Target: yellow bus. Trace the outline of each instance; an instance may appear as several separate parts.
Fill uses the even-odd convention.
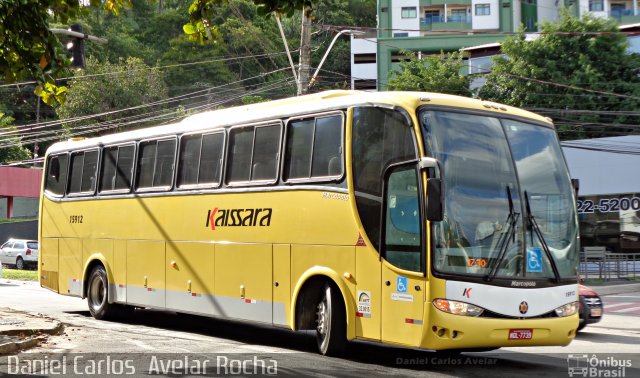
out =
[[[270,324],[295,330],[316,330],[319,352],[337,355],[349,340],[363,340],[430,350],[467,350],[512,346],[567,345],[575,336],[578,325],[577,302],[578,226],[572,184],[553,124],[546,118],[519,109],[480,100],[431,93],[331,91],[311,95],[201,113],[169,125],[57,143],[47,150],[40,213],[40,285],[61,294],[87,298],[91,314],[98,319],[118,316],[135,306]]]

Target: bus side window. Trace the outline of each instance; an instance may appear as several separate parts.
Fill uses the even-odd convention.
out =
[[[177,186],[181,188],[193,185],[197,185],[218,186],[220,181],[224,138],[224,133],[220,132],[208,134],[187,135],[182,137],[180,145]]]
[[[275,182],[277,177],[281,135],[281,124],[266,125],[232,128],[230,132],[229,151],[229,157],[227,177],[227,182],[232,184],[234,183],[263,182],[267,181]]]
[[[99,151],[97,150],[77,152],[71,154],[71,169],[69,179],[68,193],[78,194],[81,193],[94,193],[96,188],[97,166]]]
[[[136,188],[140,189],[161,188],[171,187],[175,163],[175,153],[176,139],[169,139],[165,140],[140,142],[140,152],[138,158],[138,169],[136,183]]]
[[[133,168],[135,148],[134,145],[128,145],[126,146],[119,146],[107,147],[103,149],[103,153],[100,186],[100,193],[115,190],[129,190],[131,187],[131,180]]]
[[[343,177],[343,158],[342,154],[343,148],[343,118],[341,114],[300,120],[289,121],[284,171],[284,177],[285,181],[293,180],[326,179]]]
[[[64,154],[50,157],[47,166],[47,173],[46,177],[45,190],[54,195],[61,196],[65,194],[65,186],[67,178],[68,155]]]

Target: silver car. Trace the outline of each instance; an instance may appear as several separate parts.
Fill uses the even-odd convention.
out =
[[[7,265],[13,265],[18,269],[25,269],[28,265],[37,266],[38,256],[38,241],[32,240],[10,239],[0,247],[0,263]]]

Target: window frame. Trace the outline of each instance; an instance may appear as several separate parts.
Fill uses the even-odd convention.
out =
[[[103,168],[102,164],[104,160],[105,156],[105,150],[111,148],[116,147],[119,149],[123,147],[132,146],[134,147],[133,156],[133,162],[131,172],[131,181],[129,189],[114,189],[101,191],[98,184],[97,192],[99,196],[106,195],[122,194],[126,194],[131,193],[134,188],[135,182],[136,167],[137,161],[138,144],[134,141],[129,141],[127,142],[106,145],[101,148],[99,172],[99,179],[98,181],[101,185],[103,174]],[[117,178],[117,160],[116,162],[116,180]],[[119,157],[119,150],[118,152],[118,159]]]
[[[67,195],[67,191],[69,175],[70,155],[69,150],[64,152],[57,153],[53,153],[47,156],[46,161],[46,170],[44,173],[45,176],[44,179],[43,191],[46,195],[57,198],[63,198]],[[52,158],[60,157],[61,156],[66,156],[67,158],[66,175],[61,194],[55,193],[47,189],[47,180],[49,173]]]
[[[491,14],[491,4],[489,3],[476,3],[474,9],[474,15],[477,16],[490,16]],[[481,13],[477,12],[481,9],[486,11],[488,13]]]
[[[221,183],[231,188],[238,187],[256,186],[273,185],[278,183],[281,171],[281,164],[283,152],[283,136],[284,124],[281,119],[277,119],[264,122],[236,125],[230,127],[226,129],[228,140],[225,145],[223,159],[223,173]],[[274,179],[264,180],[251,180],[251,176],[253,172],[253,159],[255,148],[256,129],[260,127],[268,127],[271,126],[279,126],[279,145],[276,160],[276,170]],[[249,180],[237,181],[229,181],[229,175],[231,147],[231,134],[234,129],[253,128],[253,135],[249,176]]]
[[[178,141],[177,135],[166,135],[157,137],[142,139],[136,142],[134,169],[132,180],[132,191],[136,193],[143,193],[171,191],[175,184],[176,168],[177,163],[176,159],[177,155]],[[172,181],[170,185],[167,185],[154,187],[153,182],[155,178],[155,169],[157,161],[157,144],[163,141],[169,141],[171,140],[175,141],[174,149],[173,168],[173,172],[171,176]],[[148,142],[152,142],[156,141],[156,151],[154,160],[154,164],[152,180],[152,187],[139,187],[138,184],[139,162],[140,154],[142,150],[141,145]]]
[[[417,7],[413,6],[408,6],[406,7],[401,7],[401,13],[400,11],[401,19],[410,19],[417,18],[418,12]]]
[[[590,0],[588,3],[588,11],[591,12],[603,12],[605,11],[605,7],[604,0]],[[594,9],[596,8],[595,5],[598,5],[600,9]]]
[[[284,139],[282,145],[282,154],[280,171],[282,172],[282,180],[285,185],[290,185],[310,183],[331,182],[338,182],[342,180],[346,172],[345,151],[345,142],[346,116],[344,111],[330,111],[328,112],[324,112],[292,117],[287,119],[285,123],[285,128]],[[315,139],[315,131],[316,123],[318,118],[329,117],[339,115],[341,120],[340,149],[341,167],[342,167],[340,175],[328,176],[311,176],[311,170],[313,166],[313,142]],[[290,123],[296,121],[307,120],[311,118],[314,118],[314,130],[310,155],[311,155],[310,166],[310,178],[303,178],[285,179],[284,175],[285,171],[285,163],[288,156],[286,156],[286,151],[288,140]]]
[[[68,151],[68,167],[66,184],[65,189],[65,196],[71,198],[78,197],[82,197],[95,196],[99,186],[100,172],[101,165],[102,161],[102,157],[101,148],[96,146],[82,149],[72,150]],[[83,163],[82,167],[80,184],[82,189],[82,185],[84,173],[84,167],[85,165],[84,156],[87,152],[95,151],[99,154],[96,162],[95,179],[95,188],[91,191],[70,192],[70,184],[72,168],[72,164],[73,156],[82,153],[83,155]]]
[[[191,132],[180,135],[179,137],[175,161],[176,166],[174,170],[174,186],[177,191],[183,191],[197,189],[213,189],[222,187],[225,175],[226,163],[227,162],[226,155],[228,140],[228,130],[222,129],[218,130],[211,130]],[[180,164],[180,155],[182,148],[183,138],[197,135],[201,135],[200,154],[198,161],[198,173],[201,165],[202,139],[208,135],[214,135],[217,134],[222,134],[222,148],[220,162],[220,172],[218,176],[218,180],[216,183],[194,184],[178,185],[178,177],[181,166]]]

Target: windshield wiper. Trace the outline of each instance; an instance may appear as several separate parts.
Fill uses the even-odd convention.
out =
[[[530,229],[535,232],[548,259],[550,263],[554,276],[556,283],[560,281],[560,275],[554,258],[545,240],[538,224],[530,209],[529,197],[526,189],[524,193],[525,199],[525,205],[527,217],[527,224]]]
[[[504,259],[508,248],[510,238],[513,237],[513,241],[515,242],[515,225],[520,214],[515,212],[514,211],[513,200],[509,186],[507,185],[506,189],[509,203],[509,213],[506,221],[507,229],[500,236],[497,243],[499,250],[498,256],[491,262],[491,271],[484,278],[485,281],[489,282],[493,280],[497,274],[499,267]]]

